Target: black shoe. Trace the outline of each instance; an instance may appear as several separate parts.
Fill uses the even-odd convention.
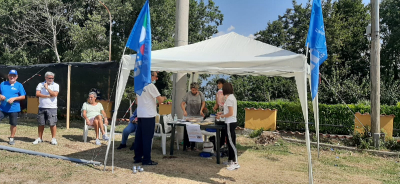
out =
[[[118,148],[117,147],[118,150],[124,148],[126,148],[126,144],[120,144]]]
[[[132,147],[131,145],[130,150],[134,150],[134,143],[132,143]]]
[[[142,163],[142,165],[158,165],[158,163],[154,161],[151,161],[147,163]]]
[[[133,158],[134,162],[132,163],[142,163],[142,160],[135,160],[133,156]]]

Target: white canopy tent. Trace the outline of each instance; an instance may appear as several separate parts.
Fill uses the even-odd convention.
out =
[[[306,138],[309,161],[309,175],[312,183],[312,171],[310,145],[308,126],[307,84],[307,80],[310,70],[304,55],[294,53],[232,32],[224,35],[193,44],[161,50],[152,51],[152,58],[151,69],[155,71],[163,71],[176,73],[180,72],[236,75],[244,75],[293,77],[295,78],[306,126]],[[115,106],[114,112],[118,112],[119,105],[123,95],[130,71],[134,69],[136,55],[124,55],[122,58],[116,93]],[[111,137],[113,137],[114,129],[116,118],[116,113],[114,113],[112,118]],[[106,165],[108,152],[111,140],[109,140],[106,157],[104,165]]]

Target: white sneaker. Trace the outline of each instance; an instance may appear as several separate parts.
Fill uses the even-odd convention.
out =
[[[231,165],[233,161],[232,160],[228,160],[228,161],[223,162],[223,165],[227,165],[225,166]]]
[[[99,139],[96,139],[95,144],[97,145],[101,145],[101,143]]]
[[[55,138],[52,138],[51,143],[53,145],[57,145],[57,142]]]
[[[109,139],[110,138],[106,135],[104,135],[102,136],[103,140],[108,141]]]
[[[233,171],[231,170],[235,170],[241,167],[240,166],[237,162],[235,162],[237,163],[233,162],[232,164],[227,167],[227,169]]]
[[[35,145],[40,143],[44,141],[40,138],[38,138],[33,142],[31,143]]]

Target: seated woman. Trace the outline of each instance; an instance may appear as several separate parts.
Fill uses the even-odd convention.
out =
[[[199,87],[199,83],[194,82],[190,84],[191,91],[187,92],[183,98],[181,105],[181,107],[183,111],[183,115],[186,116],[203,116],[204,118],[204,114],[202,110],[205,108],[205,98],[203,93],[199,91],[198,92]],[[195,142],[189,142],[189,140],[186,129],[185,129],[184,133],[184,137],[186,145],[183,146],[189,147],[192,149],[190,150],[195,150]]]
[[[82,110],[82,114],[84,119],[85,119],[88,126],[93,126],[96,131],[95,130],[96,136],[96,145],[101,145],[101,143],[99,139],[99,127],[102,132],[103,136],[103,140],[109,140],[104,130],[103,123],[103,117],[107,117],[103,107],[101,103],[96,102],[97,94],[94,92],[89,92],[88,102],[83,103]],[[107,118],[104,118],[104,124],[108,125],[108,121]]]
[[[129,136],[129,134],[130,134],[136,131],[137,127],[137,110],[135,110],[132,115],[129,119],[129,123],[130,122],[126,128],[124,128],[122,135],[122,139],[121,143],[117,149],[127,148],[126,147],[126,143]],[[133,150],[134,148],[134,143],[133,141],[131,148],[130,146],[130,150]]]

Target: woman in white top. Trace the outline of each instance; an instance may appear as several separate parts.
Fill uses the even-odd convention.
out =
[[[237,126],[237,101],[234,95],[233,94],[233,88],[231,84],[229,83],[225,83],[222,88],[223,92],[223,94],[226,98],[226,100],[224,104],[224,112],[222,113],[223,112],[218,113],[217,118],[217,119],[224,118],[225,118],[225,122],[227,126],[227,136],[229,140],[228,149],[228,160],[227,165],[228,165],[227,169],[230,170],[234,170],[240,168],[240,166],[238,163],[236,144],[236,137],[235,130]]]

